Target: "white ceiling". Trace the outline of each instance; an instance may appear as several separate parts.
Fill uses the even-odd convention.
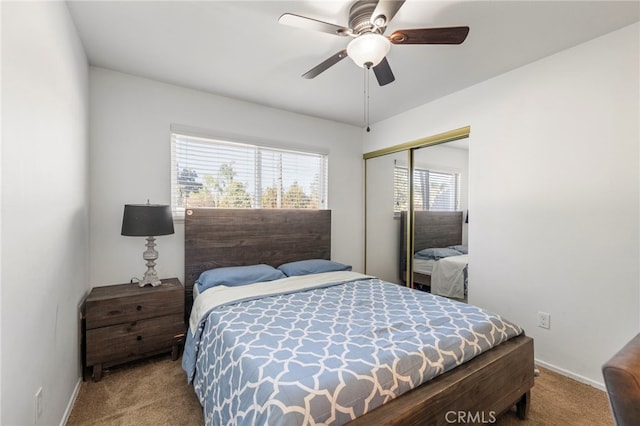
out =
[[[345,47],[350,39],[286,26],[278,24],[279,15],[288,12],[346,26],[351,2],[343,1],[235,1],[68,1],[69,9],[89,59],[90,64],[225,96],[341,122],[363,126],[365,72],[346,58],[311,81],[301,78],[302,74]],[[458,46],[414,45],[393,45],[387,57],[396,78],[395,82],[383,87],[378,86],[374,76],[370,76],[371,124],[376,122],[640,20],[640,1],[441,1],[407,0],[386,30],[387,35],[396,29],[454,26],[470,26],[470,32],[466,41]]]

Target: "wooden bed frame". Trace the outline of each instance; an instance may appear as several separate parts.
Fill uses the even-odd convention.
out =
[[[293,261],[314,258],[330,259],[331,245],[331,212],[325,210],[187,209],[185,221],[185,312],[191,311],[194,282],[202,271],[216,267],[235,266],[264,263],[274,266]],[[526,419],[529,408],[530,390],[534,383],[534,361],[533,340],[529,337],[521,335],[499,345],[464,364],[390,401],[349,423],[355,425],[387,424],[406,425],[447,425],[463,416],[467,420],[473,418],[479,423],[488,421],[515,405],[520,419]]]
[[[460,211],[451,212],[433,211],[414,211],[415,231],[413,253],[426,248],[443,247],[462,244],[462,227],[463,213]],[[407,212],[401,212],[400,221],[400,255],[399,272],[402,283],[406,283],[406,261],[407,231],[406,233],[407,222],[406,218]],[[414,288],[430,291],[431,281],[431,276],[414,272],[413,277]]]

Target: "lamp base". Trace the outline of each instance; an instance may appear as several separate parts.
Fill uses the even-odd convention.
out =
[[[162,284],[155,270],[155,261],[158,257],[158,253],[155,249],[155,238],[150,235],[147,239],[147,245],[146,243],[147,250],[143,253],[143,257],[146,261],[147,270],[138,285],[141,287],[148,285],[154,286],[158,286]]]
[[[154,287],[158,286],[162,284],[162,282],[158,277],[154,269],[151,275],[149,269],[145,274],[142,280],[138,283],[139,287],[143,287],[149,285],[153,286]]]

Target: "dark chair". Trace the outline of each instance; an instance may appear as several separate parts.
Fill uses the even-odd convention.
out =
[[[602,370],[605,383],[615,423],[619,426],[631,426],[640,424],[640,333],[630,341],[607,362],[603,365]]]

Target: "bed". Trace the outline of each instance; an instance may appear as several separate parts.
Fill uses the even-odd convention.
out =
[[[447,413],[481,413],[485,416],[496,415],[515,405],[521,418],[527,415],[530,389],[533,385],[533,340],[498,318],[492,317],[496,335],[503,335],[504,341],[456,367],[442,367],[443,373],[411,390],[404,389],[398,394],[379,392],[377,382],[394,381],[401,387],[423,373],[400,359],[396,364],[408,365],[405,374],[382,374],[375,379],[366,378],[366,373],[351,365],[344,367],[328,364],[314,370],[319,365],[307,357],[333,353],[328,346],[287,358],[280,358],[289,348],[284,336],[269,340],[283,346],[257,354],[245,352],[247,335],[254,341],[264,335],[263,323],[277,319],[283,321],[275,326],[290,337],[302,332],[292,324],[309,320],[310,311],[298,311],[300,306],[337,319],[330,327],[341,328],[333,334],[342,340],[345,357],[352,352],[365,359],[369,349],[358,353],[355,347],[362,344],[358,329],[386,315],[385,311],[398,294],[407,303],[424,298],[433,298],[440,309],[453,307],[458,310],[475,307],[413,290],[350,271],[326,272],[325,283],[306,282],[301,292],[289,290],[262,298],[247,297],[250,287],[264,288],[261,282],[234,290],[242,300],[224,305],[228,291],[222,288],[206,290],[197,297],[182,362],[190,358],[194,364],[185,368],[204,407],[207,424],[245,423],[294,424],[384,424],[448,424]],[[263,264],[275,266],[305,259],[331,259],[331,211],[187,209],[185,224],[185,311],[192,310],[194,284],[203,271],[233,266]],[[348,401],[328,397],[322,385],[314,391],[313,386],[341,375],[357,375],[356,385],[340,382],[342,386],[360,390],[346,396]],[[258,370],[261,375],[264,367],[252,370],[252,360],[266,357],[288,366],[276,377],[267,376],[267,383],[251,381]],[[292,388],[309,387],[309,397],[302,397],[310,406],[273,397],[264,401],[257,398],[266,390],[273,395],[274,387],[288,398]],[[290,286],[292,281],[316,280],[315,275],[272,280],[273,285]],[[329,417],[318,420],[312,412],[324,396]],[[350,294],[354,295],[356,303],[328,311],[335,302],[346,298]],[[366,312],[382,312],[362,320],[351,307],[363,304]],[[201,323],[199,318],[205,298],[222,304],[203,314]],[[402,328],[407,334],[401,341],[414,339],[418,325]],[[462,361],[468,349],[473,353],[475,342],[453,357]],[[234,403],[249,388],[252,400]],[[455,316],[448,314],[432,315],[446,322]],[[274,407],[264,418],[260,407]],[[429,362],[414,353],[421,360],[424,372]],[[210,403],[203,394],[215,394]],[[244,376],[251,376],[249,382],[239,381]],[[264,348],[266,343],[258,341],[257,346]],[[334,371],[329,376],[319,370]],[[360,358],[360,367],[368,363]],[[305,303],[295,304],[300,297]],[[515,335],[508,340],[505,333]]]
[[[468,275],[468,253],[465,246],[462,246],[462,230],[463,216],[462,212],[414,211],[415,233],[413,240],[413,286],[418,289],[461,300],[466,300],[466,287]],[[407,227],[406,212],[402,212],[400,218],[400,255],[399,272],[402,282],[406,284],[406,265]],[[423,256],[419,256],[426,251],[430,254]],[[453,246],[457,250],[449,250]]]

